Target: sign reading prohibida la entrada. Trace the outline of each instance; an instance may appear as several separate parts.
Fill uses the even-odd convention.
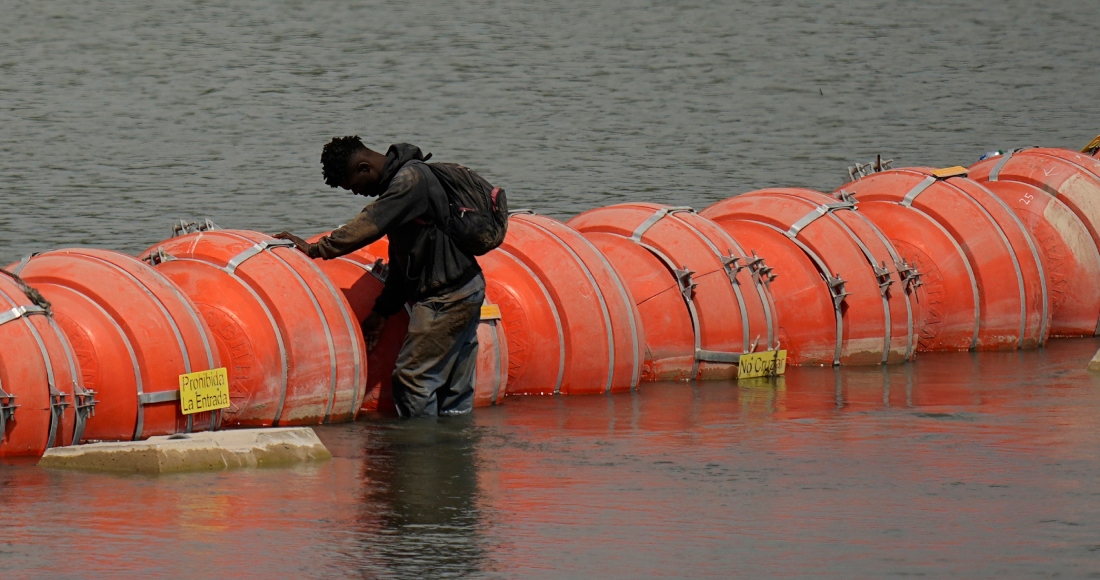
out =
[[[218,368],[209,370],[179,375],[180,387],[180,398],[181,410],[183,414],[190,414],[216,410],[230,407],[227,368]]]

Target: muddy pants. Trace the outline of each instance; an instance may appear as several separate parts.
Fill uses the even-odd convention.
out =
[[[485,295],[484,277],[480,274],[456,291],[417,302],[412,306],[407,337],[399,353],[392,379],[394,400],[400,417],[427,417],[464,414],[472,411],[474,382],[478,348],[477,331],[480,320],[480,311]]]

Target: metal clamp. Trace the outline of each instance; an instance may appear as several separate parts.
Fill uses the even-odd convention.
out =
[[[834,302],[834,308],[839,310],[841,304],[846,296],[849,295],[845,288],[846,281],[837,273],[835,277],[826,275],[825,278]]]
[[[856,203],[849,201],[839,201],[834,203],[824,204],[819,206],[797,221],[787,230],[786,235],[791,238],[797,237],[800,231],[818,219],[831,212],[842,209],[855,209]]]
[[[873,162],[862,164],[857,162],[852,166],[848,167],[848,173],[849,181],[854,181],[872,174],[891,169],[891,165],[894,161],[893,159],[883,161],[880,153]]]
[[[737,278],[737,273],[741,270],[748,267],[747,265],[739,265],[738,262],[743,258],[739,256],[734,256],[732,250],[727,250],[731,253],[727,256],[719,255],[723,268],[726,272],[731,284],[738,285],[740,284]]]
[[[694,291],[697,285],[693,282],[691,277],[695,272],[687,269],[686,266],[680,269],[675,269],[674,272],[680,291],[686,300],[692,300],[694,295]]]
[[[18,406],[15,403],[16,396],[9,394],[0,386],[0,438],[3,438],[6,434],[7,421],[14,420],[15,411]]]
[[[743,353],[733,352],[709,351],[710,350],[697,349],[695,353],[695,360],[701,362],[708,362],[732,364],[738,364]]]
[[[258,243],[234,257],[228,262],[224,270],[230,273],[234,273],[237,268],[244,262],[268,249],[280,247],[292,248],[296,246],[292,240],[272,239],[274,240],[267,240]]]
[[[47,441],[47,448],[53,448],[55,443],[58,429],[62,421],[65,409],[71,405],[67,400],[68,394],[61,392],[51,385],[50,388],[50,414],[51,412],[50,424]]]
[[[170,390],[166,391],[159,391],[147,393],[139,393],[138,398],[139,404],[144,405],[148,405],[175,401],[179,400],[180,395],[178,390]]]
[[[0,312],[0,325],[17,320],[25,316],[38,314],[43,315],[48,315],[49,311],[40,306],[34,305],[26,305],[16,307],[6,311]]]
[[[389,270],[389,265],[382,258],[378,258],[374,263],[365,267],[367,271],[384,284],[388,276]]]
[[[98,402],[95,398],[96,392],[84,388],[74,383],[75,423],[74,427],[73,442],[74,445],[78,444],[82,439],[88,417],[94,416],[94,408]]]
[[[745,267],[749,268],[754,280],[758,284],[769,285],[777,276],[771,267],[766,265],[764,258],[758,256],[753,249],[751,258],[747,259]]]
[[[900,263],[896,263],[895,266],[904,287],[907,292],[923,285],[921,278],[921,274],[915,267],[910,265],[903,259]]]
[[[680,212],[694,212],[693,208],[686,206],[679,206],[675,207],[668,207],[658,210],[652,215],[636,227],[630,238],[636,242],[640,242],[644,234],[659,221],[671,213]]]
[[[194,233],[217,230],[220,229],[216,224],[209,219],[204,219],[203,223],[189,222],[182,220],[172,228],[173,233],[173,237],[178,237]]]
[[[894,281],[890,276],[890,271],[883,260],[878,267],[872,264],[872,268],[877,280],[880,290],[880,294],[885,297],[889,287]]]
[[[158,247],[155,251],[142,259],[151,266],[156,266],[163,263],[175,260],[175,257],[165,251],[162,247]]]

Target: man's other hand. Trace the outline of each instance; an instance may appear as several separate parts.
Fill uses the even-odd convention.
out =
[[[386,318],[380,315],[375,312],[371,312],[362,324],[362,329],[368,351],[373,349],[377,343],[382,332],[385,326]]]
[[[278,239],[289,240],[293,242],[298,250],[308,255],[309,253],[309,244],[303,239],[288,232],[284,231],[272,236]]]

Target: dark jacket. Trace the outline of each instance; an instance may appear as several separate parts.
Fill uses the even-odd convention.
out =
[[[351,221],[308,247],[310,257],[330,259],[353,252],[385,236],[389,236],[389,267],[384,289],[372,309],[383,317],[393,315],[408,301],[415,302],[459,288],[476,276],[481,270],[474,257],[460,250],[434,223],[449,212],[447,195],[427,164],[420,148],[407,144],[396,144],[389,147],[378,190],[383,192],[375,202],[367,206]]]

